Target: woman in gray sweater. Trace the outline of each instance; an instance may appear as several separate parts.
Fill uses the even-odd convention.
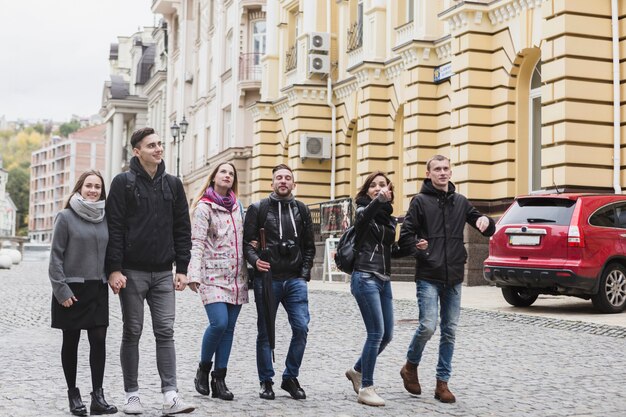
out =
[[[108,232],[104,211],[106,195],[103,178],[98,171],[88,170],[81,175],[75,185],[64,209],[56,216],[53,235],[49,267],[49,276],[52,286],[53,294],[51,311],[52,327],[63,329],[63,343],[61,353],[62,364],[68,388],[69,407],[72,414],[82,416],[87,414],[87,410],[81,399],[80,391],[76,386],[77,356],[81,330],[87,329],[90,346],[90,358],[92,388],[90,410],[92,414],[111,414],[117,412],[117,408],[106,402],[102,387],[106,354],[105,349],[106,335],[109,322],[108,289],[104,268],[104,260],[108,239]]]

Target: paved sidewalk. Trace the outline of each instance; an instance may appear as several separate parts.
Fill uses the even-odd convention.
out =
[[[279,386],[290,333],[284,311],[279,309],[277,324],[276,401],[259,400],[255,360],[256,314],[254,304],[244,306],[238,322],[226,381],[236,400],[227,402],[199,396],[192,387],[201,341],[207,320],[198,296],[189,291],[178,294],[176,332],[179,389],[185,399],[199,407],[191,416],[440,416],[571,416],[624,417],[626,409],[623,380],[626,373],[626,329],[622,327],[476,309],[464,306],[458,333],[453,376],[450,385],[459,400],[454,404],[441,404],[433,398],[438,333],[427,348],[419,371],[424,393],[416,398],[404,391],[399,375],[406,348],[415,329],[417,311],[409,282],[405,299],[399,299],[405,290],[396,289],[394,339],[380,356],[375,375],[375,384],[388,405],[379,409],[360,405],[343,373],[358,357],[365,338],[363,324],[353,297],[345,291],[345,284],[311,282],[310,287],[311,324],[307,349],[299,379],[307,394],[307,401],[293,401]],[[45,263],[25,263],[8,270],[0,270],[3,298],[0,310],[0,417],[49,416],[68,416],[66,389],[60,362],[61,331],[49,327],[51,294]],[[147,315],[140,347],[140,388],[146,416],[160,416],[161,395],[150,320]],[[110,402],[120,407],[123,399],[119,352],[121,317],[118,298],[111,295],[111,317],[104,388]],[[90,388],[87,337],[83,335],[80,347],[78,384],[88,404]],[[472,298],[470,289],[464,288],[466,301]]]
[[[594,309],[590,300],[584,300],[576,297],[540,295],[537,301],[530,307],[513,307],[505,301],[499,288],[492,286],[463,286],[462,293],[462,307],[503,313],[520,314],[564,320],[577,321],[602,325],[626,327],[626,311],[618,314],[601,314]],[[394,299],[403,300],[416,300],[414,282],[392,282],[392,288]],[[338,281],[335,276],[334,282],[311,281],[310,286],[311,290],[330,290],[350,293],[349,282]]]

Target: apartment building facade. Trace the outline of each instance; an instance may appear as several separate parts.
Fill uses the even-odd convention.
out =
[[[166,162],[170,168],[178,158],[178,148],[180,145],[180,173],[190,199],[196,195],[205,180],[217,163],[224,161],[233,162],[238,172],[240,196],[246,205],[250,200],[250,162],[253,144],[253,118],[248,108],[260,99],[261,77],[261,60],[266,48],[265,0],[154,0],[151,11],[162,15],[168,29],[167,96],[165,118],[169,127],[175,123],[179,125],[183,118],[189,125],[183,141],[181,135],[176,142],[170,133],[166,134]],[[148,121],[153,124],[153,112],[149,110]]]
[[[108,185],[115,175],[127,169],[129,160],[132,156],[132,149],[130,145],[130,137],[133,131],[138,128],[146,126],[148,118],[148,98],[146,94],[146,86],[156,70],[162,69],[158,64],[160,60],[157,54],[157,45],[154,40],[154,32],[160,28],[144,27],[143,29],[129,36],[118,36],[118,43],[111,44],[109,53],[110,73],[110,79],[104,83],[100,113],[106,128],[106,165],[104,169],[105,181]],[[155,85],[149,85],[155,95]]]
[[[29,228],[28,234],[31,242],[44,243],[51,242],[55,216],[63,207],[78,177],[85,171],[89,169],[96,169],[104,173],[105,165],[105,146],[107,127],[103,124],[82,129],[70,134],[68,138],[54,137],[43,145],[41,149],[32,153],[30,173]]]

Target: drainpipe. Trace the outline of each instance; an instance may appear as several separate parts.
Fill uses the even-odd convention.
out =
[[[612,40],[613,62],[613,113],[614,120],[613,121],[614,128],[613,135],[614,139],[613,144],[613,186],[615,194],[621,194],[620,176],[621,172],[620,168],[621,164],[620,151],[621,138],[620,127],[620,81],[619,58],[618,7],[618,0],[612,0],[611,4],[612,24]]]
[[[335,187],[336,165],[336,107],[333,102],[332,97],[333,92],[332,87],[332,76],[331,78],[332,64],[327,79],[327,104],[331,110],[331,167],[330,190],[330,200],[335,200]],[[326,21],[328,34],[331,35],[331,0],[327,0],[327,12]],[[329,52],[329,60],[330,58],[330,50]]]

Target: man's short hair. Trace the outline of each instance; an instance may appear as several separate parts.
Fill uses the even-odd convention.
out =
[[[434,155],[428,160],[426,165],[427,169],[427,171],[430,171],[430,165],[432,161],[448,161],[448,164],[450,164],[450,160],[448,157],[441,155]]]
[[[139,129],[132,133],[131,140],[130,140],[132,148],[137,148],[137,144],[147,136],[152,135],[150,134],[155,134],[155,130],[153,128],[149,127],[145,127],[140,129]]]
[[[279,164],[274,167],[272,171],[272,175],[274,175],[278,170],[285,169],[291,172],[292,176],[293,175],[293,171],[292,170],[288,165],[284,164]]]

